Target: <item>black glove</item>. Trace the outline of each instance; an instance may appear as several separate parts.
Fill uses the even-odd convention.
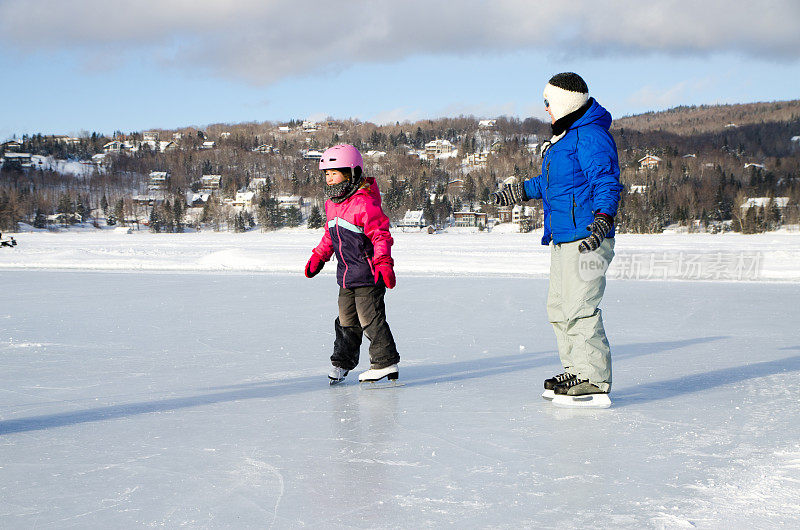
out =
[[[511,183],[503,186],[502,190],[491,194],[494,204],[501,206],[508,206],[514,204],[518,204],[529,199],[525,193],[524,186],[519,183]]]
[[[581,241],[578,248],[580,253],[585,253],[597,250],[613,227],[613,217],[603,213],[597,212],[594,217],[594,221],[586,228],[592,233],[588,237]]]

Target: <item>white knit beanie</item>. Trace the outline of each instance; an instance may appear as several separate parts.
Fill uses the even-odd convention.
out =
[[[589,97],[588,88],[585,82],[578,74],[571,72],[566,72],[557,74],[551,78],[545,87],[543,94],[548,103],[553,116],[557,120],[578,109],[588,102]]]

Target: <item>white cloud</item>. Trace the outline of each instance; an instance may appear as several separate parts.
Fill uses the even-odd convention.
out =
[[[60,0],[0,0],[0,44],[23,52],[65,50],[83,53],[87,62],[108,63],[121,54],[124,58],[136,54],[173,68],[265,85],[287,77],[340,70],[356,63],[378,62],[386,63],[421,54],[463,54],[507,52],[523,49],[545,49],[560,54],[586,56],[657,53],[698,55],[719,52],[734,52],[780,60],[800,59],[800,3],[795,0],[726,0],[642,2],[638,0],[583,0],[556,3],[521,0],[461,0],[456,3],[432,0],[352,0],[345,2],[282,0],[141,0],[125,3],[85,0],[79,3]]]

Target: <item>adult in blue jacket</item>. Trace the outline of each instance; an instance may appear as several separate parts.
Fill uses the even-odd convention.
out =
[[[599,306],[605,287],[605,272],[614,255],[614,222],[622,190],[616,145],[609,132],[612,119],[608,111],[591,98],[585,81],[577,74],[570,72],[554,75],[544,88],[544,103],[552,122],[552,138],[543,144],[541,174],[522,183],[509,184],[493,195],[496,204],[504,206],[541,198],[544,210],[544,233],[541,244],[551,245],[551,265],[547,307],[549,319],[555,330],[563,372],[545,381],[545,398],[564,395],[568,400],[605,403],[611,387],[611,368],[610,349],[603,326]]]

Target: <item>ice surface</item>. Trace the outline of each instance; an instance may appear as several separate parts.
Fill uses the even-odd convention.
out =
[[[558,525],[642,528],[796,527],[800,517],[800,398],[800,337],[797,331],[800,285],[793,283],[610,281],[602,308],[614,358],[613,408],[605,410],[560,410],[540,398],[542,380],[558,371],[554,337],[545,314],[546,280],[527,277],[399,277],[398,287],[387,294],[387,315],[401,354],[401,388],[361,391],[354,371],[343,385],[329,387],[327,375],[336,306],[336,285],[330,273],[309,281],[297,274],[224,272],[190,273],[0,270],[3,292],[0,317],[0,528],[122,528],[144,526],[224,528],[540,527]]]

